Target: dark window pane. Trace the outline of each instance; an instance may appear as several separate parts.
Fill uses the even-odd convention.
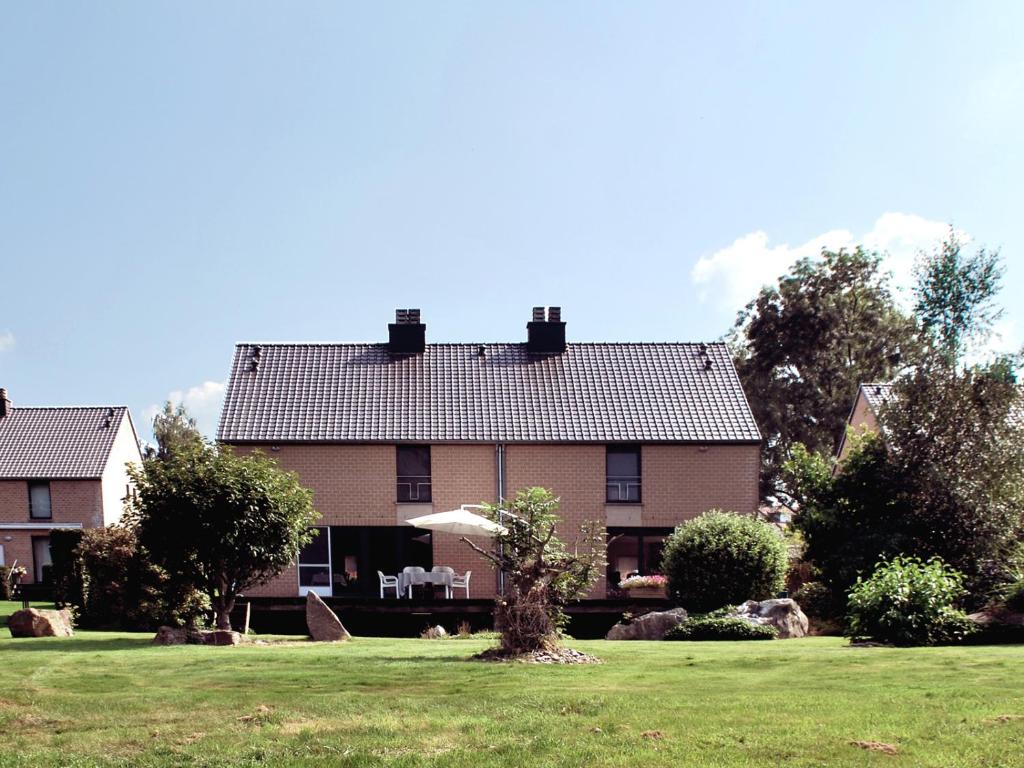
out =
[[[426,502],[431,501],[430,446],[397,446],[397,497],[399,502]]]
[[[398,446],[397,455],[397,475],[402,476],[430,476],[431,472],[430,465],[430,446]]]
[[[640,446],[608,446],[606,456],[607,487],[606,492],[606,501],[611,502],[640,502],[641,495]]]
[[[301,549],[299,556],[299,563],[322,564],[327,564],[329,561],[329,541],[328,530],[325,526],[312,529],[318,532],[309,543]]]
[[[325,565],[321,566],[299,566],[299,580],[300,586],[307,587],[326,587],[330,586],[330,568]]]
[[[607,474],[609,478],[621,476],[636,477],[640,476],[640,448],[633,446],[609,446],[607,452]]]

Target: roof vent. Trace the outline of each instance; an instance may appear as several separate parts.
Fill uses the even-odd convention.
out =
[[[709,358],[704,361],[704,368],[706,371],[710,371],[712,369],[713,365],[713,361]]]
[[[254,372],[258,370],[261,361],[262,353],[262,346],[256,345],[251,349],[250,358],[249,369]]]
[[[527,350],[530,354],[543,355],[555,355],[563,353],[566,349],[565,324],[561,319],[561,312],[560,307],[548,307],[546,315],[543,307],[534,307],[532,313],[532,319],[527,326],[528,333]]]
[[[420,309],[396,309],[394,323],[388,325],[389,333],[388,351],[393,355],[407,355],[420,354],[425,351],[425,325],[421,321]]]

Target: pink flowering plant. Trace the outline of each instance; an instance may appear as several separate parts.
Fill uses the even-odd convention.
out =
[[[662,575],[635,575],[625,579],[619,584],[619,588],[625,590],[642,588],[665,589],[667,582],[666,577]]]

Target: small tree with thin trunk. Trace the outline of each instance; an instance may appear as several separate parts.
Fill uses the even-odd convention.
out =
[[[230,629],[230,614],[238,595],[248,588],[267,582],[286,568],[310,537],[309,528],[316,520],[311,491],[301,486],[295,473],[283,472],[275,462],[259,454],[237,456],[230,450],[203,442],[186,444],[162,458],[145,459],[142,467],[130,470],[137,489],[127,517],[148,557],[168,574],[174,585],[190,585],[208,595],[218,629]]]
[[[583,597],[595,583],[605,564],[604,530],[599,521],[587,521],[581,526],[576,543],[571,550],[556,535],[559,499],[545,488],[534,487],[519,492],[515,499],[494,505],[485,505],[485,514],[506,528],[506,532],[495,536],[490,550],[485,550],[466,538],[461,539],[490,561],[494,568],[504,573],[505,591],[496,600],[495,618],[502,637],[501,652],[512,655],[544,650],[554,650],[560,645],[559,636],[566,620],[562,607],[569,601]]]

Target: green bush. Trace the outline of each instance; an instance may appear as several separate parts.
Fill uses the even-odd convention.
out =
[[[999,602],[1008,610],[1019,613],[1024,613],[1024,578],[1006,585],[998,590]]]
[[[75,551],[82,580],[81,603],[77,604],[80,625],[92,628],[151,629],[161,624],[178,625],[208,608],[201,595],[190,589],[181,594],[171,586],[165,574],[150,562],[140,548],[134,531],[126,527],[113,526],[87,530]]]
[[[693,618],[670,629],[664,636],[664,640],[695,641],[732,640],[769,640],[778,638],[777,628],[770,625],[760,625],[736,618]]]
[[[0,565],[0,600],[8,601],[13,599],[11,578],[10,574],[11,570],[11,566]]]
[[[802,585],[792,596],[806,615],[813,618],[833,618],[842,615],[842,608],[839,602],[828,587],[820,581],[810,581]]]
[[[54,601],[59,608],[69,605],[81,606],[84,601],[82,574],[77,549],[82,539],[83,531],[78,529],[53,529],[50,533],[50,549],[52,564],[52,575],[54,591]]]
[[[962,641],[974,631],[974,625],[954,604],[965,595],[963,574],[946,566],[936,557],[926,562],[917,558],[895,557],[891,561],[880,563],[870,578],[858,580],[849,593],[846,635],[856,640],[870,640],[905,646],[953,643]]]
[[[662,568],[668,580],[668,594],[688,610],[700,612],[741,603],[749,599],[761,600],[775,596],[783,587],[788,564],[787,546],[774,527],[752,517],[719,511],[710,511],[679,526],[667,540],[663,553]]]

